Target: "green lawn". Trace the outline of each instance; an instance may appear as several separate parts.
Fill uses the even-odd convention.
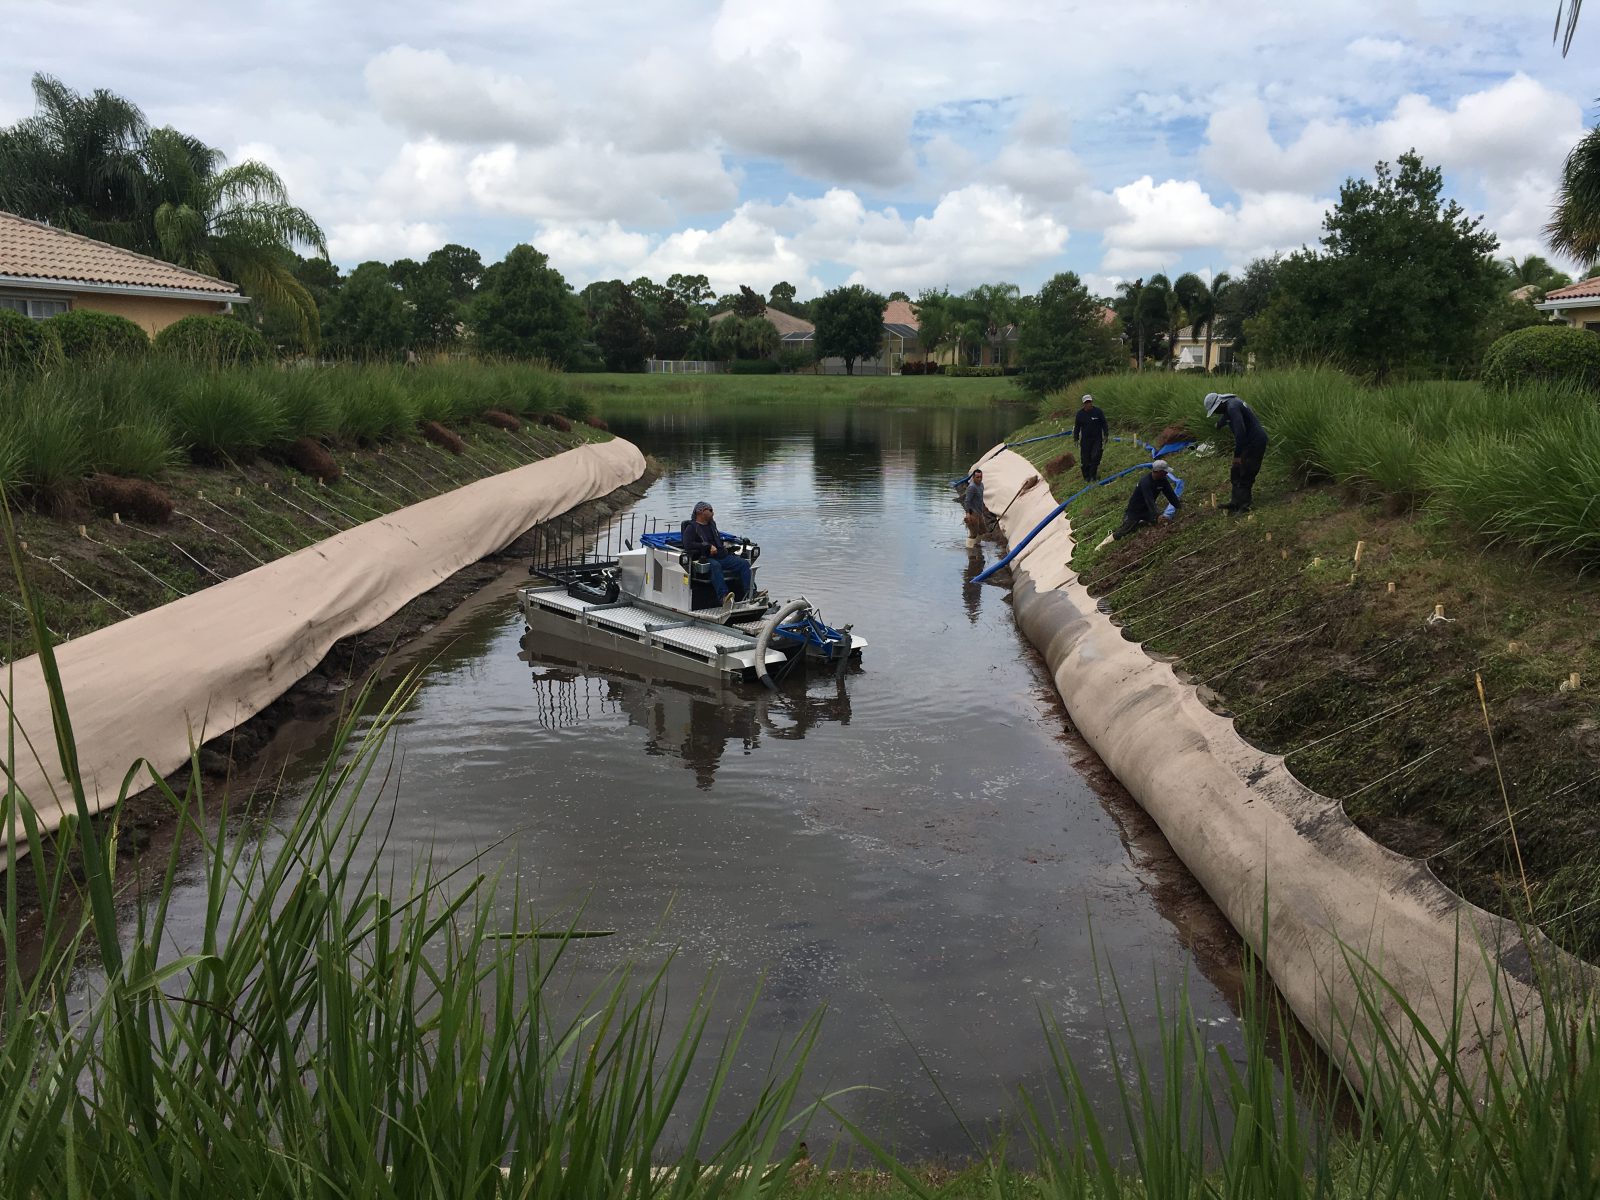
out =
[[[729,375],[607,374],[568,375],[565,381],[572,390],[610,409],[614,406],[721,403],[804,403],[966,406],[1031,403],[1031,399],[1008,378],[963,378],[891,376]]]

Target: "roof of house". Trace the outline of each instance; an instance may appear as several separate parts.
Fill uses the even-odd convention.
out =
[[[214,293],[221,299],[239,298],[239,288],[234,284],[80,235],[0,211],[0,280],[35,281],[50,283],[77,283],[92,288],[167,290],[186,293]]]
[[[764,310],[762,317],[771,323],[785,340],[796,340],[789,335],[814,335],[815,328],[813,324],[805,320],[769,306]],[[710,321],[714,323],[733,315],[730,309],[712,315]]]
[[[1545,303],[1595,298],[1600,302],[1600,276],[1595,276],[1561,288],[1550,290],[1545,297]]]
[[[889,300],[885,307],[882,320],[886,326],[905,325],[914,331],[919,330],[919,321],[914,306],[909,300]]]

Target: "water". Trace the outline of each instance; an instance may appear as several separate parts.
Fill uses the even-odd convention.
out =
[[[962,1156],[973,1149],[955,1114],[977,1133],[1016,1113],[1018,1088],[1046,1091],[1051,1081],[1039,1011],[1057,1020],[1092,1089],[1115,1111],[1105,1030],[1123,1023],[1100,999],[1115,975],[1142,1048],[1156,1047],[1155,1005],[1186,981],[1194,1014],[1237,1050],[1232,1007],[1200,972],[1151,897],[1152,880],[1125,843],[1116,815],[1072,766],[1050,683],[1017,631],[1002,588],[968,583],[976,568],[947,482],[1020,420],[1008,411],[750,407],[689,414],[607,414],[615,430],[671,464],[638,511],[680,520],[701,497],[714,504],[722,529],[756,538],[763,548],[759,577],[775,598],[804,592],[833,624],[849,621],[872,641],[860,672],[771,698],[754,689],[692,687],[576,661],[560,645],[522,644],[523,625],[509,597],[483,602],[461,620],[397,732],[403,758],[386,853],[402,868],[429,852],[442,869],[482,853],[550,917],[619,932],[569,950],[571,996],[580,997],[623,961],[672,962],[674,1004],[685,1006],[708,974],[719,982],[719,1023],[760,986],[749,1043],[727,1109],[751,1095],[769,1055],[823,1005],[829,1012],[807,1076],[816,1089],[868,1085],[837,1102],[843,1111],[906,1156]]]

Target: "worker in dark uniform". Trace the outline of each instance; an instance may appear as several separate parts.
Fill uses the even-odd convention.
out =
[[[1083,479],[1088,483],[1099,479],[1099,469],[1108,428],[1104,413],[1095,404],[1092,395],[1086,394],[1082,397],[1080,410],[1075,419],[1073,437],[1079,448],[1079,456]]]
[[[682,546],[692,560],[706,562],[709,566],[710,581],[720,607],[726,610],[749,597],[752,587],[752,574],[749,561],[730,551],[715,523],[713,508],[707,501],[699,501],[694,507],[691,520],[683,527]]]
[[[1165,460],[1157,459],[1136,485],[1126,508],[1122,525],[1110,535],[1113,540],[1120,540],[1144,525],[1155,523],[1163,514],[1168,503],[1176,510],[1181,510],[1181,501],[1169,478],[1169,466]]]
[[[1225,427],[1231,430],[1234,442],[1234,451],[1230,476],[1231,498],[1222,508],[1235,513],[1249,512],[1252,506],[1252,489],[1270,441],[1264,427],[1249,406],[1236,395],[1213,393],[1206,394],[1204,403],[1207,416],[1216,418],[1216,426],[1219,430]]]

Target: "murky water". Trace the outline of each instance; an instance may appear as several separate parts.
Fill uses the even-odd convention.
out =
[[[769,1055],[823,1005],[829,1010],[809,1074],[817,1089],[870,1084],[838,1101],[844,1111],[905,1155],[963,1155],[972,1148],[940,1090],[970,1129],[983,1132],[1017,1111],[1018,1087],[1047,1090],[1051,1078],[1039,1011],[1058,1021],[1093,1090],[1113,1096],[1105,1031],[1122,1020],[1102,1006],[1099,989],[1117,977],[1140,1043],[1154,1048],[1156,998],[1186,982],[1196,1016],[1235,1043],[1229,1003],[1198,971],[1157,908],[1110,811],[1071,766],[1047,680],[1020,639],[1001,588],[967,583],[974,567],[947,481],[1020,419],[1000,410],[792,409],[763,406],[704,414],[608,415],[615,430],[671,464],[639,511],[680,520],[701,497],[715,505],[720,526],[762,543],[761,579],[775,597],[804,592],[834,624],[850,621],[872,641],[862,671],[782,695],[687,686],[576,661],[558,644],[522,646],[523,625],[510,599],[480,606],[433,667],[397,735],[403,759],[387,853],[403,865],[430,851],[442,867],[481,852],[557,920],[582,909],[584,925],[620,931],[569,951],[576,997],[626,959],[656,965],[673,953],[674,994],[684,1002],[711,972],[731,1014],[759,985],[762,989],[730,1108],[756,1084]]]

